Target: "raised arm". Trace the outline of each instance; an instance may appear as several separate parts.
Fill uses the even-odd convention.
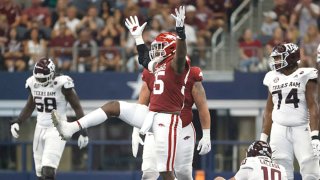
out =
[[[185,13],[185,6],[181,6],[177,9],[176,7],[175,11],[176,15],[172,14],[170,15],[175,19],[176,23],[176,32],[178,36],[177,39],[177,44],[175,56],[173,60],[172,61],[171,65],[175,72],[179,74],[182,73],[185,67],[185,66],[187,51],[185,29],[184,25]]]

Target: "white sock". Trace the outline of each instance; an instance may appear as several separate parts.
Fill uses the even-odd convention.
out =
[[[105,112],[100,108],[99,108],[95,110],[86,115],[78,120],[82,128],[88,128],[94,126],[95,126],[102,123],[106,120],[108,119],[108,118]],[[76,121],[75,123],[77,123]]]

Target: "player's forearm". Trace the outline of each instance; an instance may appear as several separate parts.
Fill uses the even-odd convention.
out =
[[[203,110],[199,110],[199,113],[200,121],[202,129],[210,129],[211,127],[211,121],[210,114],[208,110],[209,109],[205,109]]]
[[[32,99],[32,96],[30,95],[25,106],[22,110],[17,119],[11,122],[12,124],[14,123],[18,123],[20,124],[29,118],[30,118],[35,108],[35,104]]]
[[[309,126],[310,124],[310,129],[311,131],[318,130],[319,130],[319,114],[317,110],[315,109],[309,109],[310,121]]]
[[[148,65],[151,60],[149,54],[149,50],[145,44],[139,44],[138,46],[137,44],[138,58],[139,64],[141,64],[144,68],[148,69]]]
[[[182,39],[177,39],[177,43],[176,56],[177,72],[178,73],[182,73],[184,69],[185,65],[187,52],[186,41]]]

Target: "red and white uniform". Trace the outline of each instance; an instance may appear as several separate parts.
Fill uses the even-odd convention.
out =
[[[25,87],[30,89],[32,95],[36,105],[37,113],[37,123],[35,129],[33,143],[33,153],[35,165],[36,172],[37,176],[41,176],[41,168],[44,166],[49,166],[55,168],[57,168],[65,146],[66,141],[62,140],[56,128],[53,126],[51,118],[51,112],[54,108],[60,113],[61,118],[66,120],[67,102],[64,95],[61,90],[63,88],[69,89],[74,87],[73,80],[68,76],[62,75],[64,76],[58,76],[49,84],[45,87],[38,84],[34,76],[29,77],[26,82],[26,86]]]
[[[271,159],[265,156],[258,156],[254,157],[248,157],[242,161],[240,168],[234,177],[237,180],[287,180],[287,177],[286,172],[284,167],[278,164],[271,161]]]
[[[195,139],[195,131],[192,122],[193,116],[192,111],[192,107],[194,103],[192,92],[192,88],[195,82],[198,82],[203,80],[201,69],[197,67],[191,67],[187,82],[185,88],[185,96],[184,107],[181,112],[180,116],[182,120],[182,130],[180,138],[178,140],[179,147],[183,148],[177,148],[175,167],[174,170],[180,173],[176,173],[178,180],[179,178],[179,174],[183,173],[188,174],[189,172],[189,177],[192,177],[192,164],[194,151]],[[156,154],[154,151],[155,144],[154,137],[152,133],[148,133],[145,138],[144,145],[143,156],[142,171],[147,172],[158,172],[157,169],[156,163],[155,163],[157,159]],[[153,89],[152,81],[154,81],[154,76],[149,72],[145,70],[143,73],[143,78],[147,84],[150,91]],[[187,179],[184,175],[183,179]]]

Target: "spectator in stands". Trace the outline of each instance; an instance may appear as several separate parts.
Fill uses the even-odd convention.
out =
[[[80,30],[84,28],[89,28],[94,39],[96,39],[99,32],[104,26],[105,25],[103,20],[102,18],[98,16],[98,11],[96,7],[94,6],[90,6],[87,11],[87,16],[84,16],[81,20],[79,24],[77,25],[77,29]]]
[[[289,30],[290,26],[288,17],[284,15],[279,15],[278,20],[279,25],[284,32],[287,32]]]
[[[91,33],[89,29],[82,29],[79,34],[79,36],[78,40],[74,42],[73,47],[73,69],[78,71],[79,72],[83,72],[87,71],[96,72],[97,70],[98,61],[97,56],[97,45],[96,41],[92,38]]]
[[[317,24],[317,20],[320,14],[320,9],[318,5],[314,3],[312,3],[312,0],[300,0],[300,2],[296,5],[292,14],[291,13],[290,22],[290,26],[294,26],[297,22],[299,28],[300,38],[304,38],[302,37],[307,33],[307,29],[310,24],[318,25]]]
[[[262,58],[262,45],[260,41],[255,39],[254,39],[253,35],[252,30],[248,28],[247,30],[246,28],[242,36],[239,40],[239,47],[240,59],[239,70],[243,72],[255,71],[257,70],[256,68]]]
[[[220,27],[224,27],[226,19],[226,17],[225,0],[210,0],[211,8],[209,8],[207,2],[204,0],[197,0],[196,3],[197,10],[196,17],[201,20],[204,24],[206,24],[205,28],[208,30],[214,31],[214,30],[219,28]]]
[[[101,9],[99,13],[99,17],[100,17],[105,21],[109,18],[107,17],[113,16],[114,10],[109,1],[107,0],[102,0],[101,3]]]
[[[280,27],[279,27],[274,30],[272,38],[269,40],[265,47],[267,58],[271,54],[273,47],[274,47],[279,44],[285,42],[284,33]]]
[[[26,41],[24,45],[24,53],[28,58],[28,62],[29,70],[32,70],[37,59],[38,59],[45,56],[46,55],[47,47],[47,41],[42,38],[39,35],[39,30],[36,28],[32,28],[30,34],[30,38],[26,40]]]
[[[5,47],[5,43],[7,42],[8,38],[9,26],[7,22],[7,20],[4,16],[0,16],[0,23],[1,21],[0,26],[0,49],[6,48]]]
[[[4,0],[0,1],[0,16],[4,16],[5,17],[7,22],[10,27],[14,27],[18,26],[20,21],[21,9],[19,5],[17,4],[12,0]]]
[[[5,47],[6,47],[3,54],[5,61],[5,65],[6,69],[10,72],[18,71],[22,71],[25,70],[26,64],[24,60],[23,59],[23,53],[22,51],[23,49],[21,41],[18,39],[17,35],[17,31],[15,28],[11,28],[9,32],[9,37]]]
[[[275,29],[279,27],[279,23],[276,21],[277,17],[276,13],[272,11],[268,11],[263,13],[265,19],[264,20],[261,27],[261,35],[263,35],[259,38],[262,43],[265,44],[264,42],[268,42],[272,37]]]
[[[300,44],[299,33],[297,27],[290,27],[287,31],[285,37],[287,41],[287,42],[291,42],[299,45]]]
[[[99,70],[102,71],[119,71],[121,70],[122,62],[120,52],[118,48],[114,45],[112,37],[106,37],[103,42],[103,46],[100,51],[99,56]]]
[[[50,56],[56,61],[55,64],[57,64],[59,69],[63,71],[68,71],[71,69],[72,63],[72,47],[74,43],[75,40],[72,31],[68,29],[68,28],[64,19],[60,19],[59,22],[58,29],[52,31],[52,37],[49,43],[50,51]]]
[[[32,0],[32,2],[31,7],[25,9],[22,13],[23,18],[28,20],[29,21],[35,20],[36,21],[40,22],[41,26],[43,26],[49,28],[50,28],[52,23],[51,16],[49,9],[46,7],[42,7],[41,4],[41,0]]]
[[[77,10],[75,6],[72,5],[67,8],[67,13],[66,11],[67,16],[65,18],[66,24],[68,28],[72,31],[74,36],[76,36],[77,35],[76,28],[80,22],[80,21],[77,17]]]
[[[63,19],[65,18],[68,4],[68,1],[66,0],[58,0],[55,8],[52,12],[51,15],[52,22],[53,28],[58,24],[59,19]]]
[[[289,6],[288,0],[274,0],[274,6],[273,10],[277,15],[279,21],[280,16],[283,15],[288,19],[290,19],[290,16],[292,12],[292,7]]]
[[[109,16],[105,22],[106,25],[104,27],[100,32],[99,35],[99,41],[101,38],[102,42],[106,37],[110,37],[113,38],[114,45],[115,44],[120,44],[120,40],[122,32],[123,33],[125,33],[125,29],[119,24],[121,23],[116,22],[114,17],[112,16]]]
[[[318,46],[320,42],[320,38],[318,29],[316,25],[312,24],[311,23],[308,27],[307,32],[304,36],[301,42],[301,54],[300,65],[303,67],[316,67],[317,49]]]

